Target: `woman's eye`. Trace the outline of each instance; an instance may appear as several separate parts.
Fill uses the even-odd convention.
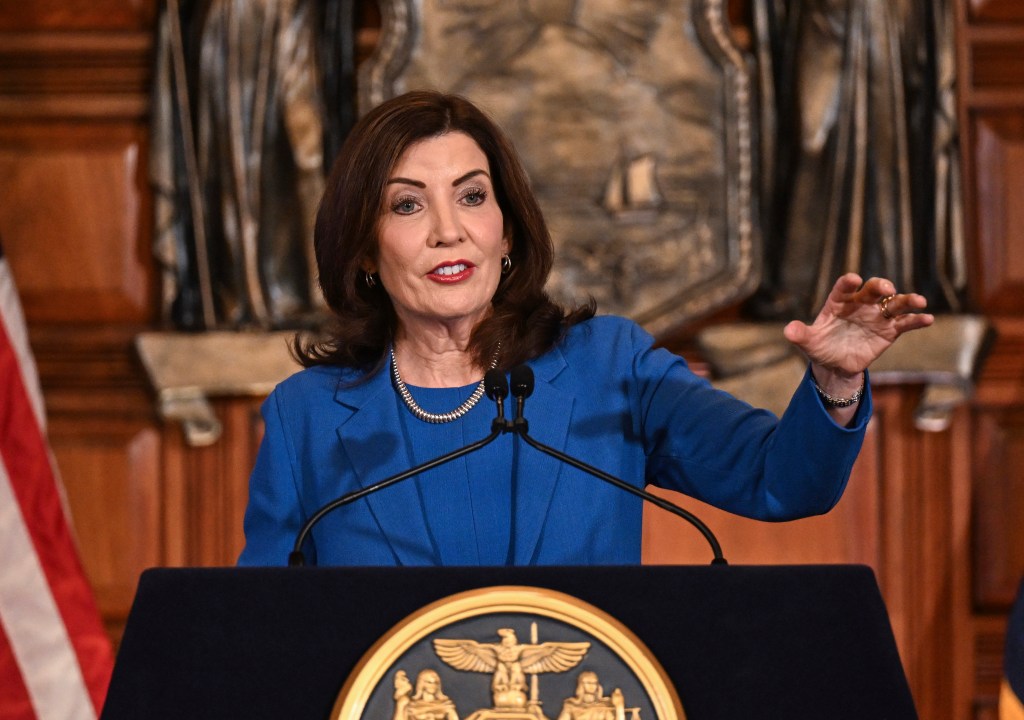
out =
[[[392,206],[393,211],[399,214],[411,214],[417,209],[417,205],[415,201],[411,199],[398,199]]]
[[[483,203],[487,196],[486,192],[479,190],[474,190],[466,193],[463,197],[463,201],[470,205],[479,205]]]

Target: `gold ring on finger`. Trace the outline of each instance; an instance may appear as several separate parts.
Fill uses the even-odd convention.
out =
[[[894,293],[880,299],[879,304],[881,315],[886,319],[892,319],[896,316],[888,310],[888,305],[896,296]]]

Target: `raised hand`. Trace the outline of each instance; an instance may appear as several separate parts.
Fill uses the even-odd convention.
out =
[[[811,325],[798,321],[789,322],[784,331],[785,337],[800,348],[813,363],[840,376],[856,376],[864,370],[905,332],[929,326],[934,322],[934,316],[919,312],[927,307],[927,299],[916,293],[899,294],[891,281],[883,278],[872,278],[865,283],[856,273],[848,273],[837,280],[817,317]]]
[[[865,282],[856,273],[847,273],[837,280],[821,310],[811,325],[793,320],[784,329],[785,337],[801,349],[811,362],[813,375],[831,414],[839,421],[848,421],[856,410],[853,403],[842,405],[842,400],[859,397],[859,392],[863,387],[863,372],[905,332],[929,326],[934,322],[934,315],[920,312],[927,307],[927,299],[916,293],[899,294],[890,279],[872,278]],[[841,401],[837,406],[831,403],[832,399]]]

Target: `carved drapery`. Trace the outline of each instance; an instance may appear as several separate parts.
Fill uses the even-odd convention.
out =
[[[763,318],[809,317],[820,308],[836,277],[847,271],[890,277],[902,291],[917,291],[927,296],[933,310],[962,310],[967,278],[956,121],[954,23],[951,0],[800,0],[762,0],[753,4],[763,96],[765,281],[753,310]]]
[[[163,315],[168,324],[185,329],[218,329],[294,327],[310,322],[324,305],[316,288],[311,229],[322,189],[326,162],[324,148],[333,153],[351,120],[353,47],[352,0],[286,0],[182,2],[167,0],[161,7],[158,31],[150,173],[155,195],[155,253],[163,275]]]

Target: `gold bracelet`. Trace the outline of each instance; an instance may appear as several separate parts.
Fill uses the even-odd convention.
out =
[[[865,387],[863,381],[860,387],[854,393],[851,397],[847,398],[835,397],[829,394],[820,387],[812,375],[812,381],[819,396],[825,405],[832,408],[844,408],[856,404],[862,398]]]

